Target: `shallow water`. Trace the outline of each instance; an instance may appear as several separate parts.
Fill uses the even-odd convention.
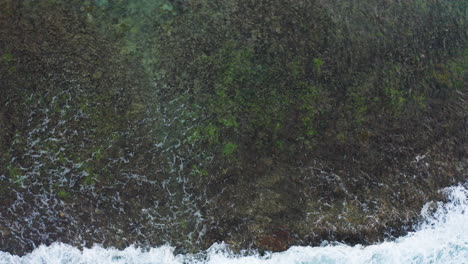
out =
[[[67,244],[57,243],[50,246],[41,246],[29,254],[22,257],[12,255],[4,252],[0,252],[0,264],[32,263],[81,264],[101,263],[130,264],[170,264],[175,263],[238,264],[275,263],[282,264],[290,263],[301,264],[324,263],[376,263],[415,263],[450,263],[459,264],[468,263],[468,203],[468,188],[460,186],[443,189],[449,198],[447,203],[438,203],[434,213],[429,203],[422,210],[421,214],[423,221],[416,227],[416,231],[395,240],[369,246],[350,246],[342,244],[332,243],[319,247],[292,247],[284,252],[267,254],[263,256],[255,255],[237,255],[230,252],[226,244],[215,244],[206,252],[195,255],[175,255],[173,247],[163,246],[147,250],[131,247],[121,250],[96,246],[90,249],[80,250]]]

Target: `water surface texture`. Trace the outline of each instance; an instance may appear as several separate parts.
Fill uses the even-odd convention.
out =
[[[196,255],[175,255],[173,247],[165,246],[144,250],[133,247],[129,247],[123,250],[107,249],[97,246],[90,249],[81,250],[65,244],[57,243],[47,247],[41,246],[28,255],[20,257],[0,252],[0,264],[38,263],[83,264],[101,263],[106,264],[180,264],[184,263],[231,264],[330,264],[340,263],[355,264],[396,264],[403,263],[412,264],[449,263],[458,264],[467,263],[468,255],[468,189],[461,186],[444,189],[449,201],[445,203],[438,203],[436,209],[433,204],[427,204],[422,210],[421,214],[423,218],[416,231],[392,241],[388,241],[370,246],[349,246],[342,244],[325,245],[320,247],[292,247],[285,252],[275,253],[268,253],[264,256],[254,255],[243,256],[230,252],[225,244],[215,244],[207,252]]]
[[[412,261],[456,261],[465,255],[463,226],[455,227],[456,206],[437,217],[433,228],[418,226],[424,204],[431,212],[437,202],[445,201],[441,189],[467,183],[468,153],[466,64],[467,60],[466,0],[115,0],[0,0],[0,247],[4,261],[51,262],[57,255],[84,263],[94,260],[125,262],[157,261],[166,255],[168,261],[250,262],[327,261],[345,262],[348,258],[359,262]]]

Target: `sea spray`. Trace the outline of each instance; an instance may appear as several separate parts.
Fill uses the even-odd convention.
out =
[[[230,252],[226,244],[215,244],[204,253],[193,255],[174,255],[174,247],[164,246],[145,250],[131,246],[123,250],[119,250],[111,248],[107,249],[97,246],[87,249],[80,250],[67,244],[57,243],[50,246],[40,246],[31,253],[21,257],[12,255],[4,252],[0,252],[0,264],[41,264],[45,263],[62,264],[89,264],[93,263],[112,264],[180,264],[185,263],[196,264],[200,263],[211,264],[299,264],[327,263],[372,264],[383,263],[381,264],[418,263],[424,264],[431,263],[451,263],[456,264],[467,263],[468,257],[468,218],[468,189],[462,185],[444,189],[448,199],[446,203],[439,202],[435,211],[429,209],[428,205],[423,208],[421,214],[424,220],[416,227],[416,231],[395,240],[369,246],[336,244],[318,247],[306,247],[294,246],[284,252],[276,253],[269,253],[263,256],[257,254],[241,255]]]

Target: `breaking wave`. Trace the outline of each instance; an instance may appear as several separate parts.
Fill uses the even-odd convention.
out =
[[[467,201],[468,191],[467,186],[459,186],[443,189],[448,198],[446,203],[428,203],[421,211],[422,221],[415,229],[416,231],[395,240],[368,246],[350,246],[338,243],[331,243],[319,247],[295,246],[284,252],[267,254],[262,256],[258,254],[235,254],[231,252],[226,244],[215,244],[205,252],[197,254],[178,255],[174,253],[174,248],[170,246],[164,246],[148,249],[131,247],[121,250],[97,246],[81,250],[75,247],[60,243],[56,243],[49,246],[40,246],[32,252],[22,257],[17,256],[4,252],[0,252],[0,264],[52,263],[57,264],[174,264],[190,263],[221,264],[279,264],[346,263],[355,264],[367,263],[371,264],[384,263],[422,263],[468,263],[468,226]]]

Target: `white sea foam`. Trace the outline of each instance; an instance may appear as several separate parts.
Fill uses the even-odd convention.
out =
[[[301,264],[324,263],[367,263],[371,264],[384,263],[400,264],[407,263],[443,263],[464,264],[468,263],[468,189],[460,186],[445,189],[450,201],[444,204],[439,203],[435,214],[429,214],[428,206],[422,209],[423,222],[418,226],[417,231],[395,240],[369,246],[349,246],[341,244],[318,247],[292,247],[285,252],[268,254],[264,256],[255,255],[241,256],[230,253],[225,244],[214,244],[205,254],[197,255],[175,255],[173,247],[165,246],[144,250],[133,247],[126,248],[125,250],[107,249],[97,246],[90,249],[81,250],[65,244],[57,243],[47,247],[41,246],[28,255],[20,257],[0,252],[0,264],[42,264],[47,263],[58,264],[164,264],[200,263],[211,264],[281,264],[290,263]]]

